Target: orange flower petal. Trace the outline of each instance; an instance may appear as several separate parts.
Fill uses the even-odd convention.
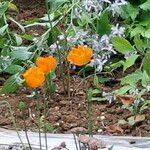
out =
[[[87,65],[85,64],[89,63],[93,55],[93,53],[92,49],[83,45],[80,45],[76,48],[72,48],[70,52],[68,53],[67,60],[75,65],[80,66]]]
[[[33,68],[29,68],[23,75],[23,76],[28,87],[35,88],[42,86],[42,84],[43,84],[45,80],[45,76],[43,72],[40,68],[36,67],[31,67]]]
[[[57,62],[55,58],[51,56],[47,57],[38,57],[36,61],[36,63],[37,67],[41,68],[42,71],[46,74],[54,70],[57,64]]]

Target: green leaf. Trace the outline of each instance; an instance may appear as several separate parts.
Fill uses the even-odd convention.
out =
[[[134,50],[134,49],[130,43],[130,42],[125,39],[126,38],[120,37],[113,37],[112,40],[113,45],[117,51],[123,54],[127,54],[126,53]]]
[[[140,71],[138,70],[134,72],[135,73],[130,74],[125,77],[121,79],[121,85],[125,85],[128,84],[134,86],[135,86],[135,85],[138,81],[142,79],[143,73]]]
[[[144,36],[145,37],[150,39],[150,28],[146,29],[145,31]],[[150,27],[150,25],[148,26]]]
[[[11,52],[10,51],[10,56],[15,59],[24,60],[26,60],[30,58],[32,54],[32,52],[28,52],[27,49],[22,49],[24,50],[21,49],[19,50],[15,50]]]
[[[8,28],[8,24],[6,24],[6,25],[0,28],[0,35],[4,36],[2,35],[4,35],[7,28]]]
[[[20,46],[22,43],[22,39],[18,34],[14,34],[17,46]]]
[[[16,73],[24,71],[24,68],[22,66],[16,65],[11,65],[7,67],[4,71],[11,74],[16,74]]]
[[[150,83],[150,78],[146,72],[146,71],[143,72],[142,81],[142,85],[143,87],[147,87]]]
[[[137,6],[132,5],[129,3],[125,6],[128,8],[126,8],[128,13],[132,20],[136,20],[135,19],[139,13],[139,9],[140,10]]]
[[[21,38],[25,39],[26,40],[33,41],[33,38],[35,38],[31,35],[27,34],[23,34],[22,36],[21,34]]]
[[[143,26],[139,25],[130,31],[132,32],[130,33],[131,37],[135,37],[134,36],[139,34],[143,36],[145,35],[145,28]]]
[[[143,104],[140,109],[140,112],[150,107],[150,100],[145,100],[143,103]]]
[[[108,66],[107,66],[106,70],[110,72],[111,72],[122,66],[123,66],[124,62],[125,61],[121,60],[120,61],[113,63]]]
[[[19,11],[16,5],[11,2],[9,2],[8,7],[8,8],[10,11],[14,11],[19,12]]]
[[[143,44],[144,44],[140,37],[139,33],[138,36],[137,34],[134,38],[134,42],[138,52],[143,53],[144,51]]]
[[[128,85],[121,87],[121,88],[115,91],[114,90],[115,94],[120,95],[122,95],[126,93],[130,90],[134,88],[134,87],[130,85]]]
[[[0,92],[0,93],[5,94],[11,93],[16,91],[18,88],[19,87],[17,83],[17,77],[18,77],[16,74],[7,79],[2,88]]]
[[[135,64],[135,62],[139,56],[140,55],[132,55],[128,57],[125,62],[123,66],[123,71],[124,71],[130,67]]]
[[[150,10],[150,0],[147,0],[146,2],[140,5],[140,8],[146,11]]]
[[[105,34],[110,34],[111,30],[111,25],[110,27],[108,16],[108,12],[106,11],[103,12],[105,13],[102,13],[97,21],[97,29],[96,30],[99,35],[102,36]]]
[[[149,74],[147,75],[150,76],[150,50],[147,50],[147,51],[144,58],[143,66],[143,70],[147,72],[145,73]]]
[[[21,101],[20,103],[19,101],[19,109],[21,112],[25,112],[25,111],[27,107],[25,102]]]
[[[48,0],[48,1],[50,8],[50,13],[54,12],[60,8],[58,7],[60,7],[65,3],[69,1],[67,0]]]
[[[1,16],[7,11],[8,7],[8,2],[0,2],[0,16]]]

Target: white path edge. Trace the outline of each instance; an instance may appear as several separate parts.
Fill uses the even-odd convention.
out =
[[[102,150],[109,150],[107,149],[113,145],[115,145],[114,146],[113,150],[150,150],[150,137],[133,137],[111,136],[95,135],[95,137],[100,139],[104,141],[106,144],[107,146],[108,147]],[[56,146],[58,146],[61,142],[65,142],[69,150],[76,150],[73,135],[69,134],[47,134],[49,150],[50,150]],[[20,144],[19,138],[18,137],[16,131],[10,130],[8,130],[0,128],[0,145],[11,145]],[[34,132],[28,132],[29,138],[32,145],[35,149],[39,147],[39,144],[38,133]],[[24,132],[22,131],[19,132],[19,133],[22,139],[25,144],[27,143]],[[42,133],[42,138],[43,150],[44,150],[44,146],[45,142],[44,140],[44,136]],[[135,144],[130,144],[131,141],[135,141]]]

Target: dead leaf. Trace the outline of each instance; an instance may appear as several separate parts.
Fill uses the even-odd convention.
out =
[[[89,140],[90,140],[88,136],[84,135],[80,135],[78,139],[78,141],[84,144],[88,144]]]
[[[106,144],[102,141],[96,138],[92,137],[91,137],[88,143],[89,147],[91,150],[95,150],[99,149],[106,148]]]
[[[79,141],[80,142],[86,145],[91,149],[89,150],[96,150],[100,148],[101,149],[106,147],[106,144],[102,141],[99,139],[92,137],[91,137],[84,135],[80,135],[78,139]]]
[[[135,116],[132,116],[127,119],[129,124],[132,125],[136,124],[137,123],[141,122],[145,120],[145,115],[139,115]]]
[[[128,106],[134,103],[135,99],[135,96],[129,95],[125,94],[127,95],[120,95],[116,97],[119,98],[119,101],[120,99],[123,104],[124,105]]]
[[[106,131],[110,133],[123,133],[123,130],[119,125],[115,124],[113,125],[111,125],[106,127]]]
[[[135,117],[135,121],[136,123],[141,122],[145,120],[145,115],[138,115]]]
[[[65,148],[67,150],[66,145],[66,144],[67,143],[63,142],[58,146],[55,147],[51,150],[61,150]]]

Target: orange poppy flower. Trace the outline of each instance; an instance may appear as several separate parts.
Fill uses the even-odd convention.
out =
[[[72,48],[67,57],[67,60],[73,64],[78,66],[82,66],[88,64],[86,63],[90,62],[91,59],[93,55],[93,53],[92,49],[83,45],[81,45],[76,48]]]
[[[55,58],[51,56],[47,57],[38,57],[36,61],[36,63],[37,67],[41,68],[42,71],[46,74],[50,72],[55,69],[55,68],[57,64],[57,62]]]
[[[42,85],[45,80],[45,75],[41,69],[37,67],[31,67],[33,68],[29,68],[23,75],[23,76],[28,87],[35,88],[42,86]]]

